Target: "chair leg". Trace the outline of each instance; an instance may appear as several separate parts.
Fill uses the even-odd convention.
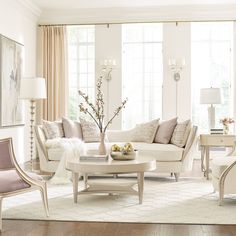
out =
[[[224,190],[220,188],[219,191],[219,206],[222,206],[223,204],[224,194]]]
[[[175,178],[176,182],[178,182],[180,174],[181,173],[174,173]]]
[[[2,203],[3,199],[1,196],[0,201],[0,232],[2,232]]]
[[[46,183],[44,183],[44,185],[40,187],[40,189],[42,200],[44,205],[45,213],[46,211],[46,216],[49,217],[49,208],[48,203],[47,190]]]

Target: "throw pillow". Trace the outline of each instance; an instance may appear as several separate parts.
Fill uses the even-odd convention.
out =
[[[154,141],[156,143],[168,144],[170,142],[174,129],[177,124],[177,117],[170,120],[164,121],[161,123],[160,124],[157,130],[156,135]]]
[[[84,142],[96,142],[100,141],[100,134],[99,129],[95,123],[90,121],[88,121],[82,118],[80,118],[80,121],[82,130],[83,138]]]
[[[63,129],[62,122],[55,121],[55,122],[48,121],[44,120],[42,120],[43,129],[45,133],[46,138],[49,139],[60,138],[64,137],[64,133]]]
[[[133,137],[131,141],[138,142],[154,143],[153,142],[159,123],[159,119],[157,119],[146,123],[138,124],[136,126],[134,130]]]
[[[179,147],[184,147],[186,144],[189,133],[191,128],[191,124],[190,120],[187,120],[183,122],[177,124],[175,128],[171,139],[171,143]]]
[[[65,137],[68,138],[78,138],[82,140],[82,130],[80,122],[76,121],[73,121],[65,117],[62,117],[62,122],[65,134]]]

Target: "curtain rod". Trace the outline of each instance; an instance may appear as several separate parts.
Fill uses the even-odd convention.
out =
[[[216,19],[218,20],[191,20],[193,21],[187,20],[174,20],[156,21],[137,21],[119,22],[107,23],[109,22],[97,23],[79,23],[57,24],[41,24],[37,25],[40,27],[45,26],[68,26],[85,25],[107,25],[109,28],[109,25],[126,24],[130,24],[153,23],[176,23],[176,24],[180,23],[197,22],[226,22],[235,21],[235,19],[222,20]]]

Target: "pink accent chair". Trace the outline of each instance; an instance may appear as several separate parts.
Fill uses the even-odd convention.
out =
[[[49,216],[49,210],[48,205],[47,192],[46,183],[40,176],[33,173],[27,173],[22,170],[18,164],[15,157],[11,138],[0,139],[0,231],[2,231],[2,204],[3,198],[13,196],[22,193],[35,190],[40,190],[46,213],[47,217]]]

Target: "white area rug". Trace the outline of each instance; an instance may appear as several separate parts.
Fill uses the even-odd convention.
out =
[[[52,220],[79,221],[94,221],[117,222],[139,222],[162,223],[183,223],[206,224],[236,224],[236,196],[228,196],[225,200],[223,206],[218,206],[218,194],[213,193],[211,182],[204,179],[195,178],[180,178],[180,182],[174,182],[174,179],[154,178],[145,178],[144,200],[142,205],[138,205],[138,196],[124,195],[119,196],[117,195],[110,196],[106,195],[80,195],[78,198],[78,203],[74,205],[71,184],[58,186],[49,185],[48,189],[50,213],[50,217],[46,219],[39,191],[32,192],[4,199],[3,206],[3,218],[12,219],[29,219]],[[94,181],[104,181],[104,179],[97,179]],[[120,181],[113,179],[109,179],[109,181]]]

